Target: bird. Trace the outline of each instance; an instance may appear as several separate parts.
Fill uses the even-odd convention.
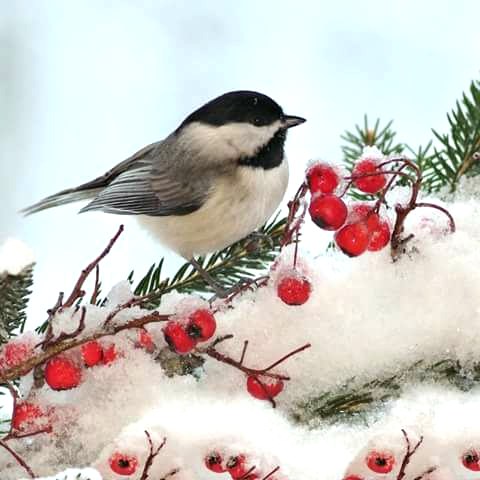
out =
[[[133,215],[164,245],[189,261],[219,296],[226,296],[225,292],[195,259],[195,255],[204,255],[227,247],[251,234],[266,223],[281,203],[288,184],[289,170],[284,148],[288,130],[307,121],[303,117],[285,114],[279,104],[265,94],[247,90],[239,90],[225,93],[209,101],[188,115],[175,130],[162,140],[146,146],[98,177],[73,188],[68,188],[45,198],[21,211],[25,216],[50,208],[83,200],[91,200],[79,212],[99,211],[120,215]]]

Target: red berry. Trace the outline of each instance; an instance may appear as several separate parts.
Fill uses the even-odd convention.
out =
[[[335,237],[335,241],[341,250],[348,256],[353,257],[360,255],[366,251],[370,240],[370,234],[366,222],[357,222],[346,225],[336,232]]]
[[[474,449],[471,449],[463,454],[461,459],[464,466],[466,468],[472,471],[480,471],[480,455],[478,451]]]
[[[45,417],[45,415],[41,408],[37,405],[27,402],[23,402],[16,405],[12,418],[12,425],[13,429],[23,432],[30,430],[29,426],[30,427],[34,426],[36,419],[43,417]]]
[[[105,366],[115,361],[117,357],[117,353],[116,349],[115,344],[111,343],[108,347],[104,348],[103,353],[102,362]]]
[[[12,367],[18,365],[24,361],[32,355],[33,349],[33,345],[17,340],[13,340],[5,345],[2,351],[2,358],[7,366]]]
[[[292,305],[297,306],[306,303],[309,298],[311,291],[311,286],[309,281],[305,277],[291,276],[286,276],[281,279],[277,287],[277,295],[282,301],[288,305]]]
[[[250,375],[247,379],[247,389],[250,394],[255,398],[262,400],[269,400],[277,396],[284,388],[284,384],[282,380],[263,376],[260,379],[256,376]]]
[[[116,452],[109,459],[109,464],[112,471],[120,475],[128,476],[134,474],[137,468],[138,464],[138,459],[134,456],[124,454]]]
[[[215,318],[213,314],[210,310],[206,309],[200,309],[195,311],[189,316],[188,323],[186,331],[187,331],[188,335],[200,342],[206,341],[211,338],[214,334],[216,330],[216,323]]]
[[[183,325],[175,321],[169,321],[163,330],[164,336],[166,341],[169,345],[171,349],[178,353],[183,354],[190,352],[195,346],[197,342],[195,339],[188,335]]]
[[[240,455],[230,457],[226,465],[227,470],[233,479],[238,479],[244,476],[248,469],[246,465],[246,459],[244,455],[240,454]]]
[[[309,188],[312,193],[317,193],[330,194],[334,192],[340,182],[339,176],[333,167],[324,163],[317,163],[308,169],[306,175]]]
[[[354,185],[363,192],[373,194],[378,192],[386,185],[387,179],[385,175],[377,167],[377,163],[371,159],[365,159],[358,162],[354,168],[351,176],[360,176],[360,177],[353,180]],[[361,176],[362,175],[370,175],[368,176]]]
[[[73,388],[79,385],[81,378],[81,370],[77,367],[73,361],[65,357],[58,356],[49,360],[46,364],[44,375],[47,383],[53,390],[64,390]]]
[[[224,465],[222,456],[217,452],[213,451],[206,456],[204,460],[206,467],[210,470],[216,473],[222,473],[226,471],[227,471],[227,467]]]
[[[321,195],[313,198],[310,203],[309,208],[309,212],[313,222],[322,229],[332,231],[336,230],[342,226],[347,218],[348,210],[342,199],[334,195]]]
[[[372,228],[368,227],[371,233],[370,241],[368,247],[368,251],[378,251],[387,246],[390,241],[391,235],[390,227],[389,222],[385,220],[379,219],[376,227]]]
[[[152,337],[148,331],[144,329],[140,329],[139,331],[138,338],[138,345],[146,350],[147,352],[152,353],[155,349],[155,345],[153,341]]]
[[[81,352],[83,360],[86,366],[89,367],[96,365],[102,361],[103,351],[101,345],[96,341],[91,341],[86,343],[81,346]]]
[[[343,480],[364,480],[364,478],[360,476],[356,475],[348,475],[348,476],[343,478]]]
[[[367,204],[357,204],[352,207],[352,221],[356,222],[361,221],[365,221],[370,234],[370,241],[367,249],[370,251],[378,251],[385,247],[389,243],[391,235],[390,225],[388,221],[382,218],[375,212],[373,210],[371,206]]]
[[[365,461],[369,469],[370,469],[376,473],[385,474],[391,472],[395,464],[395,458],[391,453],[387,452],[383,452],[371,451],[367,456]]]

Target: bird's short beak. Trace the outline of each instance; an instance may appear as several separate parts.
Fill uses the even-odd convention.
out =
[[[283,118],[283,127],[286,129],[299,125],[305,122],[307,120],[305,119],[297,116],[285,115]]]

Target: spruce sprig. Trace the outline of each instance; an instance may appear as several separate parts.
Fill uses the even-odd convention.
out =
[[[6,343],[10,337],[23,332],[26,319],[26,310],[33,281],[33,264],[23,268],[20,273],[15,275],[8,273],[0,274],[0,344]]]

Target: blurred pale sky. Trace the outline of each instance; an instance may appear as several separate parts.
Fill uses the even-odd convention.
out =
[[[49,194],[94,178],[148,143],[165,137],[188,113],[206,101],[231,89],[255,89],[274,97],[288,113],[307,117],[308,123],[292,131],[286,146],[292,169],[290,192],[299,184],[306,161],[315,156],[337,162],[340,157],[340,134],[369,114],[370,118],[394,119],[399,139],[415,146],[431,139],[430,128],[446,129],[446,113],[478,73],[480,62],[479,1],[395,0],[240,1],[54,0],[0,1],[0,177],[2,181],[0,216],[0,242],[11,235],[28,243],[38,259],[29,321],[35,324],[44,319],[46,309],[53,304],[59,290],[69,290],[81,269],[102,249],[121,221],[126,223],[126,232],[101,268],[105,289],[135,269],[138,280],[151,263],[168,253],[148,238],[132,219],[96,213],[76,215],[80,205],[66,206],[23,219],[15,212]],[[181,260],[171,254],[167,263],[174,272]]]

